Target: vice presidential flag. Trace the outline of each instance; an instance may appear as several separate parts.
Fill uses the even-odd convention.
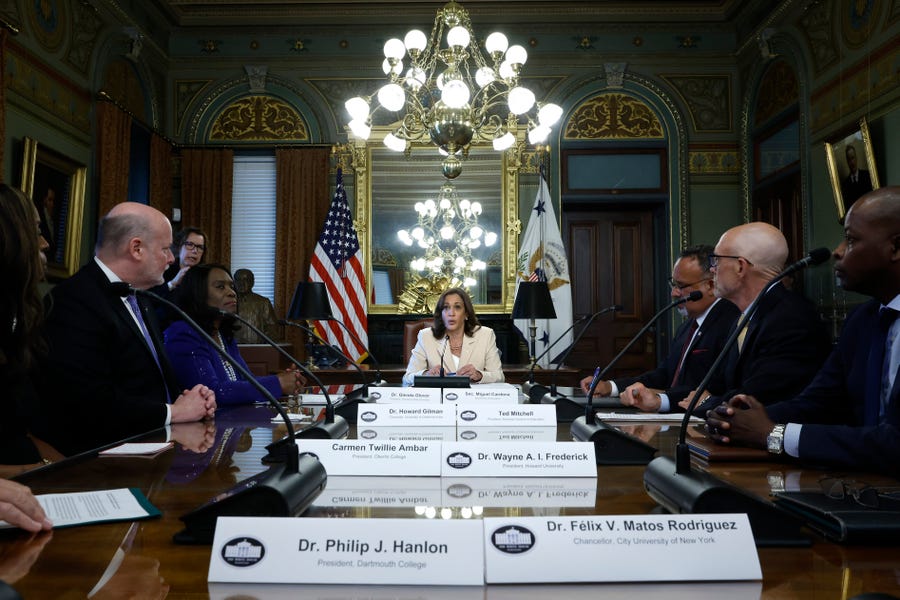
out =
[[[536,319],[536,356],[540,356],[573,322],[571,286],[566,254],[545,179],[541,175],[540,186],[525,232],[522,237],[517,258],[517,290],[519,281],[547,281],[557,317],[557,319]],[[565,350],[574,338],[570,330],[538,364],[549,368],[551,358],[555,357]],[[517,319],[514,323],[530,344],[529,319]]]
[[[365,294],[366,284],[357,232],[354,227],[342,180],[342,170],[338,168],[335,193],[310,265],[309,280],[325,282],[333,315],[351,329],[359,341],[354,340],[345,329],[335,322],[317,321],[313,323],[317,332],[330,343],[336,344],[350,357],[358,363],[367,357],[367,307]]]

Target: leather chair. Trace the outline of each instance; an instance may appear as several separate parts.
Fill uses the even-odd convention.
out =
[[[404,322],[403,344],[403,364],[408,366],[411,355],[411,353],[417,342],[418,333],[423,329],[430,326],[435,322],[432,317],[411,321]]]

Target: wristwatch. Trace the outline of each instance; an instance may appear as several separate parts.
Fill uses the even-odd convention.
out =
[[[768,452],[777,455],[784,453],[784,438],[785,424],[776,424],[768,435],[767,437],[766,444]]]

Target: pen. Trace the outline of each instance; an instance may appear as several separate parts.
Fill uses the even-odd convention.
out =
[[[591,396],[599,381],[599,376],[602,369],[598,366],[595,370],[591,383],[588,389],[588,392]]]

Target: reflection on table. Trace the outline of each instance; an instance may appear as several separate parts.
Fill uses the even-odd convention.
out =
[[[32,472],[20,479],[38,494],[119,487],[138,487],[163,514],[159,519],[127,523],[111,523],[64,529],[32,537],[20,531],[0,532],[0,577],[13,584],[24,598],[85,597],[94,590],[94,598],[123,597],[136,590],[134,597],[232,597],[243,592],[249,597],[332,598],[353,597],[482,598],[523,598],[596,597],[598,592],[639,597],[742,598],[845,598],[864,591],[885,591],[897,594],[900,589],[900,548],[837,546],[813,535],[810,548],[759,549],[764,578],[762,582],[705,585],[697,584],[530,586],[489,586],[474,589],[314,586],[264,588],[207,585],[210,547],[174,545],[171,537],[184,526],[178,518],[234,484],[264,470],[265,446],[283,435],[266,406],[245,406],[221,411],[214,423],[172,426],[175,448],[153,458],[84,456]],[[510,515],[611,515],[648,514],[660,510],[643,490],[643,466],[599,466],[596,480],[569,480],[515,481],[426,478],[333,477],[305,517],[475,518]],[[696,464],[739,487],[765,498],[785,485],[814,491],[825,472],[772,462]],[[679,427],[672,424],[623,424],[666,455],[671,455]],[[569,441],[569,425],[561,423],[555,432],[557,440]],[[166,439],[162,430],[146,434],[146,442]],[[872,485],[898,483],[869,478]],[[440,440],[452,435],[443,431]]]

